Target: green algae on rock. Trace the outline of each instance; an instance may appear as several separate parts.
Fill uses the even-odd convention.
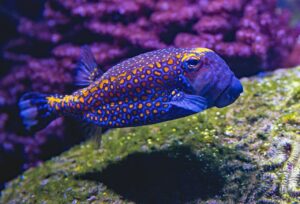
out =
[[[280,70],[263,77],[255,77],[243,80],[245,92],[235,104],[223,109],[212,109],[190,117],[149,126],[111,130],[103,136],[102,149],[97,149],[91,140],[82,144],[47,162],[36,168],[31,169],[8,184],[2,195],[0,203],[142,203],[184,203],[188,202],[207,203],[300,203],[300,67],[289,70]]]

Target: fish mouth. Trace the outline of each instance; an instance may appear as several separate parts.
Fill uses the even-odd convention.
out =
[[[233,76],[231,79],[230,83],[228,85],[220,94],[216,99],[215,102],[215,106],[219,108],[221,108],[231,104],[238,98],[243,91],[243,88],[241,83],[237,78]]]

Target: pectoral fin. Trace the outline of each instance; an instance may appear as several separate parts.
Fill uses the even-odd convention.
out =
[[[183,92],[179,92],[175,95],[174,95],[171,101],[166,103],[168,103],[181,108],[195,112],[200,112],[206,109],[208,105],[207,106],[207,101],[204,97],[196,95],[193,95],[187,94]]]

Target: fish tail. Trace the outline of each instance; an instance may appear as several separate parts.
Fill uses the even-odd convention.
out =
[[[27,130],[30,131],[37,131],[42,129],[46,127],[51,121],[57,117],[57,115],[50,106],[48,98],[52,95],[49,95],[36,92],[31,92],[24,94],[21,98],[19,102],[20,115]]]

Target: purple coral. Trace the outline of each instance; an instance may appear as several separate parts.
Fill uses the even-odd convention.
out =
[[[74,70],[79,53],[81,45],[86,44],[90,45],[98,63],[105,69],[123,59],[151,50],[170,46],[185,47],[206,47],[211,48],[221,54],[239,76],[249,75],[257,72],[282,66],[290,52],[295,42],[296,31],[288,26],[289,16],[285,11],[277,9],[275,0],[214,0],[210,1],[204,0],[165,1],[161,0],[118,0],[111,2],[107,2],[59,0],[46,0],[43,6],[35,1],[30,1],[30,9],[17,1],[9,1],[20,9],[4,12],[3,19],[10,19],[9,30],[10,35],[2,39],[2,53],[0,91],[0,166],[6,166],[5,174],[1,174],[0,183],[11,178],[24,169],[56,154],[84,138],[69,129],[65,119],[59,119],[44,130],[29,137],[24,130],[18,114],[17,101],[24,92],[32,90],[50,93],[69,93],[73,90]],[[14,21],[16,26],[11,26]]]

